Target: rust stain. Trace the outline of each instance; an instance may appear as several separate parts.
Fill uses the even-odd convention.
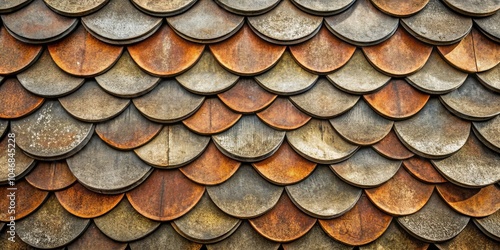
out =
[[[0,30],[0,75],[16,74],[24,69],[34,63],[36,58],[41,54],[42,50],[42,46],[33,45],[24,43],[17,40],[9,34],[5,27],[1,25]]]
[[[59,190],[67,187],[76,181],[75,177],[70,170],[66,162],[64,161],[56,161],[52,162],[39,162],[35,168],[25,177],[26,181],[30,183],[33,186],[39,189],[51,191]]]
[[[473,217],[483,217],[491,215],[500,209],[500,188],[494,184],[481,188],[462,188],[449,182],[435,186],[441,197],[457,212]]]
[[[123,243],[114,241],[109,238],[105,235],[92,223],[80,237],[75,241],[66,247],[69,250],[92,249],[104,249],[121,250],[125,250],[127,246],[127,243]]]
[[[262,111],[256,115],[267,124],[272,127],[276,129],[283,130],[293,130],[298,128],[306,124],[311,118],[311,117],[302,112],[298,109],[290,102],[288,98],[278,97],[269,107]]]
[[[41,106],[45,99],[41,97],[35,95],[27,91],[16,78],[9,78],[3,82],[0,86],[0,96],[3,96],[0,100],[0,118],[10,119],[22,117],[31,113]]]
[[[251,113],[257,112],[265,108],[271,104],[278,96],[265,90],[258,85],[253,79],[249,78],[240,78],[240,80],[230,89],[222,93],[218,94],[218,96],[228,107],[237,112],[246,114]]]
[[[32,186],[24,180],[16,182],[13,188],[17,188],[17,191],[8,190],[7,188],[0,188],[0,197],[2,197],[0,200],[0,221],[9,222],[11,221],[10,218],[13,214],[9,214],[9,210],[14,209],[15,213],[15,219],[18,220],[23,218],[29,215],[39,207],[44,201],[48,197],[49,192],[43,191],[36,188]],[[13,209],[11,203],[12,197],[16,198],[14,207]],[[11,194],[14,193],[14,196]]]
[[[403,165],[410,174],[420,180],[430,183],[443,183],[448,181],[442,177],[432,165],[428,160],[419,156],[415,156],[411,158],[403,161]]]
[[[226,130],[233,126],[241,117],[242,115],[235,112],[229,109],[217,98],[208,98],[204,102],[197,112],[188,118],[182,121],[188,128],[200,134],[205,135],[217,134]]]
[[[371,0],[371,3],[375,6],[381,11],[389,15],[400,17],[406,17],[415,14],[424,8],[430,0],[414,0],[410,1],[390,0]]]

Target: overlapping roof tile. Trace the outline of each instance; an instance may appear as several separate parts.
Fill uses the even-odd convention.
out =
[[[0,196],[0,249],[10,249],[342,249],[497,249],[500,245],[500,168],[500,108],[498,1],[415,0],[409,1],[379,0],[306,1],[300,0],[198,0],[166,0],[0,1]],[[16,191],[15,242],[11,240],[10,193]]]

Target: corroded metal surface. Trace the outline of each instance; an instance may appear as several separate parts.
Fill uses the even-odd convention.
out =
[[[17,151],[13,157],[7,153],[0,154],[0,184],[7,184],[9,179],[19,179],[32,169],[35,165],[35,160],[29,157],[21,151]],[[0,150],[4,152],[9,152],[10,148],[12,153],[12,148],[13,138],[8,136],[4,136],[0,143]],[[13,164],[9,164],[14,160],[14,167],[16,168],[12,169]],[[12,158],[13,160],[8,161]]]
[[[0,221],[7,222],[11,222],[11,216],[13,216],[17,219],[21,219],[31,214],[41,206],[50,193],[36,188],[32,186],[27,182],[23,180],[24,181],[18,181],[15,186],[12,187],[16,189],[9,190],[6,188],[0,189],[0,195],[4,198],[0,200],[0,208],[2,209],[0,213]],[[14,199],[14,205],[10,203]],[[16,190],[20,190],[17,193]],[[13,212],[9,210],[14,210]]]
[[[202,245],[197,243],[191,242],[178,234],[175,231],[169,223],[163,224],[150,235],[144,238],[130,243],[129,245],[132,250],[154,249],[175,250],[181,249],[188,250],[197,250],[201,249]]]
[[[194,182],[206,185],[214,185],[222,183],[231,177],[238,169],[241,163],[226,156],[219,151],[213,142],[210,142],[202,155],[192,162],[180,169],[181,172]]]
[[[295,60],[303,67],[307,70],[319,74],[329,73],[341,67],[346,64],[353,54],[355,50],[355,46],[351,45],[340,40],[323,27],[319,31],[313,38],[303,43],[294,46],[290,46],[290,51]]]
[[[12,37],[3,25],[0,29],[0,75],[15,74],[21,71],[32,64],[42,51],[42,47],[36,45],[26,44]]]
[[[364,246],[360,246],[360,250],[365,250],[388,249],[405,249],[424,250],[428,249],[429,245],[428,243],[422,242],[415,239],[407,233],[398,225],[396,221],[393,221],[381,237],[369,244]]]
[[[339,243],[330,237],[322,230],[320,226],[316,224],[308,233],[299,239],[289,243],[282,244],[284,250],[291,250],[314,249],[325,249],[323,250],[329,249],[346,250],[353,249],[353,247]]]
[[[0,101],[0,118],[9,119],[19,118],[27,115],[33,112],[42,105],[45,99],[29,92],[24,89],[18,80],[14,78],[7,78],[0,86],[0,94],[3,98]]]
[[[213,244],[206,244],[208,250],[227,249],[245,249],[250,247],[256,249],[263,249],[276,250],[280,247],[279,243],[271,241],[258,234],[250,225],[248,222],[243,222],[233,234],[228,238],[220,242]]]
[[[201,198],[205,190],[204,186],[195,183],[186,178],[179,170],[155,170],[147,180],[135,189],[127,193],[127,197],[134,209],[147,218],[158,221],[168,221],[176,219],[190,211],[198,202]]]
[[[207,135],[217,134],[226,130],[233,126],[237,121],[241,118],[242,114],[237,113],[228,108],[228,107],[217,98],[209,98],[204,101],[202,105],[195,114],[186,119],[182,121],[185,126],[194,131],[200,134]]]
[[[156,137],[146,144],[134,150],[135,153],[144,161],[154,166],[171,168],[185,165],[192,161],[204,151],[209,142],[210,138],[205,136],[201,136],[190,131],[186,127],[180,124],[169,126],[165,126]]]
[[[500,240],[500,211],[498,211],[493,214],[487,217],[481,218],[473,219],[474,223],[481,229],[481,231],[490,237],[496,240]]]
[[[283,130],[293,130],[298,128],[302,126],[308,122],[312,118],[305,114],[296,108],[288,99],[284,98],[277,98],[269,107],[262,111],[256,114],[262,120],[268,125],[276,129]]]
[[[134,5],[143,11],[151,15],[156,16],[166,16],[175,15],[184,11],[192,6],[197,0],[130,0]]]
[[[316,164],[305,159],[299,155],[291,148],[289,144],[285,141],[275,153],[270,157],[262,161],[253,163],[252,164],[259,173],[270,182],[280,185],[287,185],[296,183],[303,180],[312,173],[316,166]]]
[[[442,198],[456,211],[462,214],[473,217],[485,217],[494,213],[500,209],[500,188],[494,185],[490,185],[482,188],[469,189],[460,187],[448,182],[440,185],[436,185],[436,189]]]
[[[54,43],[49,44],[47,47],[52,58],[59,68],[68,73],[75,76],[86,77],[91,77],[102,73],[112,67],[114,63],[118,60],[122,52],[123,48],[121,47],[109,45],[98,40],[88,33],[81,24],[78,28],[68,36]]]
[[[94,0],[68,1],[48,0],[44,0],[45,4],[54,11],[67,16],[81,16],[89,14],[96,11],[101,8],[109,2],[109,0]]]
[[[411,158],[403,161],[403,165],[408,172],[414,177],[424,182],[429,183],[443,183],[447,181],[433,166],[430,162],[424,158],[417,156]]]
[[[500,4],[497,0],[475,1],[470,1],[448,0],[442,1],[448,6],[454,10],[462,14],[472,16],[476,16],[480,17],[483,16],[488,16],[494,13],[500,9]]]
[[[427,184],[419,181],[412,177],[404,168],[400,168],[396,174],[390,180],[378,187],[370,189],[366,189],[365,191],[369,199],[380,209],[389,214],[396,216],[408,215],[416,212],[422,208],[425,205],[432,194],[434,189],[434,185]]]
[[[345,10],[350,7],[356,1],[352,0],[342,0],[331,2],[333,1],[325,0],[310,1],[306,0],[292,0],[297,7],[306,12],[308,12],[314,15],[322,15],[327,16],[337,14]]]
[[[500,65],[498,65],[492,69],[485,72],[477,73],[476,75],[479,81],[483,84],[488,88],[498,93],[500,92]]]
[[[372,4],[384,13],[398,17],[404,17],[413,15],[421,10],[428,4],[429,0],[418,0],[404,1],[402,2],[398,0],[371,0]]]
[[[473,122],[473,129],[475,133],[479,140],[491,149],[497,152],[500,152],[500,137],[498,136],[500,133],[500,116],[497,116],[485,122]]]
[[[362,96],[367,102],[376,112],[389,119],[398,120],[410,117],[414,115],[424,107],[430,96],[427,94],[422,93],[412,87],[404,80],[392,80],[378,91],[372,94]]]
[[[313,227],[316,222],[316,219],[305,214],[295,207],[286,193],[283,193],[278,202],[269,212],[257,218],[248,220],[250,223],[257,232],[268,239],[278,242],[288,242],[299,238],[304,235]]]
[[[351,209],[356,203],[361,196],[362,190],[347,184],[337,177],[333,173],[327,166],[319,166],[312,174],[303,181],[299,183],[287,186],[286,191],[293,203],[297,205],[304,212],[316,218],[328,219],[340,216]]]
[[[230,179],[219,185],[207,187],[207,192],[214,203],[225,213],[238,218],[245,219],[258,217],[264,214],[276,205],[283,191],[283,188],[272,184],[263,179],[251,166],[245,164],[240,166],[238,170]]]
[[[121,250],[125,250],[128,244],[114,241],[109,238],[105,235],[96,227],[93,222],[80,237],[69,245],[67,247],[68,250],[91,249],[93,248],[98,249],[106,249]]]
[[[27,175],[25,179],[31,185],[39,189],[43,190],[54,191],[66,188],[75,182],[76,180],[75,176],[71,172],[66,162],[64,161],[55,161],[53,162],[41,162],[37,163],[37,167]]]
[[[138,65],[141,68],[152,75],[165,77],[179,74],[185,71],[197,61],[203,52],[204,46],[187,41],[178,36],[168,25],[162,25],[157,32],[147,39],[138,43],[127,47],[127,49],[133,59]]]
[[[377,143],[372,145],[373,149],[383,156],[393,159],[398,160],[402,160],[407,159],[415,155],[405,147],[398,138],[394,131],[392,129],[382,140]]]
[[[69,188],[56,192],[55,194],[60,204],[70,213],[81,218],[94,218],[102,215],[113,209],[121,200],[124,196],[124,194],[108,195],[92,192],[77,182]]]
[[[236,14],[245,15],[257,15],[262,14],[268,11],[277,5],[281,1],[277,0],[250,0],[252,1],[246,0],[214,0],[227,10]]]
[[[319,220],[319,223],[325,232],[330,236],[345,244],[356,246],[363,245],[373,241],[381,236],[391,223],[392,217],[382,212],[372,205],[366,196],[363,194],[354,207],[346,213],[340,217],[329,220]],[[369,220],[369,224],[362,223]]]
[[[277,96],[266,91],[259,86],[253,79],[247,78],[241,78],[232,88],[222,93],[218,94],[219,99],[231,109],[237,112],[246,114],[253,113],[260,111],[270,105],[274,101]]]

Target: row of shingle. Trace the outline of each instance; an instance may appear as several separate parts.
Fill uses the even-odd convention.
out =
[[[18,182],[18,188],[23,188],[23,192],[19,194],[19,218],[26,218],[17,222],[18,233],[22,241],[39,248],[54,248],[66,245],[80,236],[85,230],[91,219],[106,236],[117,242],[131,242],[149,235],[160,225],[160,221],[170,221],[175,230],[190,241],[204,244],[215,243],[230,237],[243,221],[247,219],[254,229],[246,228],[252,236],[259,234],[274,242],[290,242],[303,237],[318,221],[324,232],[337,241],[354,246],[365,245],[379,238],[389,226],[393,217],[386,213],[393,208],[399,210],[395,217],[399,225],[419,241],[430,242],[445,242],[460,234],[472,217],[474,222],[483,232],[494,240],[499,240],[498,221],[498,187],[493,185],[480,189],[465,190],[448,183],[435,186],[417,181],[402,168],[391,182],[378,188],[365,190],[366,196],[361,194],[362,190],[344,186],[341,180],[333,181],[334,175],[324,166],[318,167],[306,181],[286,187],[286,195],[279,186],[265,187],[256,178],[260,178],[251,167],[243,165],[227,183],[232,189],[224,191],[225,186],[212,186],[204,187],[193,183],[187,184],[178,170],[158,170],[142,185],[126,194],[106,195],[91,192],[78,183],[54,194],[34,188],[24,181]],[[318,209],[325,213],[338,209],[333,216],[323,216],[316,213]],[[476,232],[478,238],[494,245],[498,244],[491,240]],[[394,196],[409,207],[397,206]],[[170,188],[160,192],[154,192],[165,185]],[[314,191],[316,200],[306,193]],[[257,184],[258,188],[247,189],[251,184]],[[7,215],[2,214],[2,221],[6,221]],[[259,236],[254,239],[260,241],[264,239]],[[313,187],[304,191],[303,186]],[[242,176],[251,178],[241,181]],[[270,196],[262,197],[263,192]],[[161,187],[147,189],[156,185]],[[371,223],[362,223],[367,220]]]
[[[50,1],[36,0],[13,13],[2,15],[2,19],[9,31],[20,40],[32,43],[44,43],[57,40],[67,35],[76,25],[79,19],[70,16],[88,14],[91,10],[96,12],[82,17],[82,23],[90,33],[100,40],[113,44],[129,44],[141,41],[155,33],[163,20],[159,17],[151,16],[140,11],[145,10],[148,14],[177,14],[166,19],[176,32],[187,40],[203,43],[219,42],[233,35],[243,25],[245,16],[236,15],[261,14],[247,17],[249,25],[263,39],[274,43],[287,45],[300,43],[316,35],[324,19],[327,27],[341,39],[350,43],[361,46],[373,45],[388,39],[397,30],[399,19],[383,13],[407,12],[401,20],[402,25],[419,40],[437,45],[447,45],[458,42],[470,31],[473,22],[471,18],[463,15],[479,16],[476,22],[487,35],[497,40],[499,39],[495,24],[498,18],[494,15],[500,7],[499,3],[492,0],[478,6],[472,3],[466,4],[449,0],[443,4],[440,0],[421,1],[411,4],[399,6],[383,1],[373,1],[376,7],[368,0],[348,0],[333,4],[329,1],[315,2],[285,0],[281,1],[238,2],[205,0],[193,1],[178,1],[174,3],[163,3],[143,1],[96,1],[77,3],[61,3]],[[7,11],[12,9],[12,3],[5,3],[0,7]],[[320,16],[325,14],[335,14],[324,18]],[[55,12],[69,15],[70,17],[61,16]],[[171,8],[172,12],[168,13],[165,9]],[[450,9],[456,10],[462,14],[456,13]],[[226,10],[238,12],[234,14]],[[369,19],[370,23],[362,21]]]

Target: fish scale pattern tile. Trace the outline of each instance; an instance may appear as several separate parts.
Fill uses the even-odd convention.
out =
[[[409,1],[381,0],[305,1],[299,0],[159,0],[89,0],[81,1],[19,0],[0,2],[0,249],[403,249],[500,249],[500,6],[500,1],[413,0]],[[14,218],[9,212],[11,184],[17,188]],[[15,237],[10,235],[12,219],[15,223]],[[12,146],[15,137],[15,155],[7,153]]]

